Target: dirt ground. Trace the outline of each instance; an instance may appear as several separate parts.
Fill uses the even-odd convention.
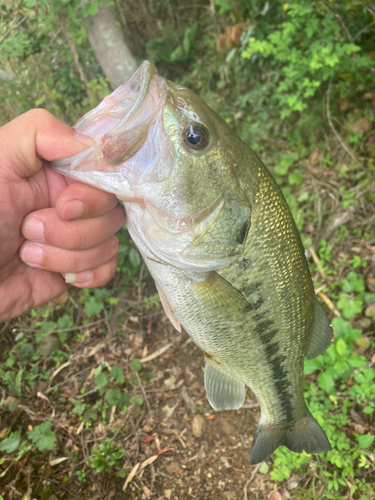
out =
[[[214,412],[207,402],[203,378],[204,356],[185,333],[180,334],[173,328],[159,307],[150,312],[133,311],[125,316],[125,322],[107,321],[108,333],[103,336],[104,321],[84,330],[84,340],[70,345],[69,363],[61,367],[52,380],[41,381],[37,387],[24,389],[24,395],[15,412],[3,414],[2,428],[20,426],[24,429],[50,419],[57,439],[53,452],[27,454],[0,479],[0,490],[6,500],[22,499],[59,500],[131,499],[214,500],[282,500],[290,497],[287,487],[277,493],[278,485],[270,480],[265,463],[262,467],[250,465],[250,453],[252,438],[259,416],[259,405],[249,390],[244,407],[240,411]],[[112,406],[104,418],[99,416],[91,427],[86,428],[78,415],[73,414],[68,398],[79,398],[82,393],[89,393],[83,400],[89,406],[103,401],[93,382],[95,368],[99,365],[106,366],[120,365],[126,377],[121,390],[143,397],[142,406],[130,405],[125,413]],[[110,471],[97,474],[85,464],[94,446],[107,438],[115,439],[117,448],[126,450],[123,458]],[[134,358],[142,359],[142,370],[136,373],[130,364]],[[2,350],[10,347],[14,337],[10,332],[5,335]],[[82,469],[86,471],[85,483],[79,480],[76,472]],[[294,478],[287,483],[292,490],[300,484]],[[42,358],[45,370],[52,363],[51,359]],[[56,466],[50,464],[54,459],[68,457]],[[146,293],[154,293],[153,284],[148,283]],[[21,320],[10,325],[15,331]],[[139,385],[140,378],[149,380]]]

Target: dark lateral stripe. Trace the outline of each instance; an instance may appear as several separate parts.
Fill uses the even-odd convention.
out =
[[[272,320],[263,318],[259,312],[253,315],[257,325],[255,330],[264,346],[266,356],[272,372],[272,381],[275,387],[277,395],[284,413],[284,417],[280,423],[293,421],[294,417],[293,413],[293,408],[291,402],[290,385],[287,377],[287,373],[284,364],[287,358],[284,354],[278,354],[280,351],[280,344],[275,339],[278,331],[275,327],[275,323]]]

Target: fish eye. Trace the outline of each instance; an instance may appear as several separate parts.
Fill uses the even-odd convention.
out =
[[[196,151],[200,151],[206,148],[209,143],[209,132],[207,128],[202,124],[196,122],[192,122],[186,126],[183,132],[183,140],[185,144],[188,148]]]

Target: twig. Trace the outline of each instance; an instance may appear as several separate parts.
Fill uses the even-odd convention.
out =
[[[369,5],[366,5],[366,3],[361,1],[359,1],[360,4],[374,16],[375,16],[375,10],[372,10]]]
[[[322,292],[318,292],[317,294],[329,308],[333,312],[335,316],[340,317],[341,317],[341,314],[334,305],[332,301]]]
[[[249,479],[245,485],[244,488],[243,494],[244,500],[248,500],[247,491],[247,489],[251,482],[254,480],[255,476],[257,473],[261,464],[257,464],[254,469]]]
[[[353,37],[352,41],[354,42],[363,32],[367,31],[368,28],[375,24],[375,22],[373,21],[363,28]]]
[[[5,323],[2,328],[0,332],[0,335],[2,335],[6,329],[9,323],[9,321]]]
[[[41,54],[38,60],[38,63],[41,63],[46,53],[49,48],[53,43],[57,37],[60,33],[62,29],[61,27],[54,35],[48,43],[47,45]]]
[[[146,393],[139,375],[137,371],[135,369],[134,372],[141,390],[145,401],[149,412],[151,412],[151,407]]]
[[[215,0],[210,0],[210,9],[212,16],[213,17],[216,31],[216,37],[215,35],[216,42],[217,44],[220,34],[220,29],[217,17],[216,7],[214,1]]]
[[[310,252],[314,262],[317,266],[319,272],[324,279],[325,277],[325,272],[322,266],[322,264],[315,251],[313,247],[311,246],[309,249]]]
[[[129,421],[130,421],[133,432],[136,439],[137,447],[136,451],[135,462],[137,463],[139,452],[140,447],[139,444],[139,435],[134,423],[133,419],[130,416]]]
[[[332,78],[330,78],[327,93],[327,101],[326,106],[327,116],[328,122],[337,139],[341,145],[350,156],[356,164],[358,161],[356,158],[344,142],[343,140],[337,131],[334,126],[331,118],[330,105],[330,98],[332,86]]]
[[[151,483],[150,488],[151,494],[152,496],[155,480],[155,469],[153,464],[151,464]]]
[[[8,38],[10,34],[22,24],[28,17],[26,14],[23,19],[15,26],[14,27],[9,29],[8,31],[3,37],[0,41],[0,45]]]
[[[79,60],[79,56],[74,42],[70,35],[66,29],[64,24],[61,29],[67,43],[72,56],[73,62],[77,70],[81,80],[85,87],[86,93],[90,100],[90,89],[88,81],[82,66]]]

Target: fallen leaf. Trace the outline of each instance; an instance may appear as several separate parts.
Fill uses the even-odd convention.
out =
[[[142,463],[140,467],[140,469],[144,469],[147,466],[151,464],[157,460],[159,456],[159,454],[158,454],[150,457],[143,462]]]
[[[249,26],[250,20],[245,21],[232,26],[227,26],[224,33],[219,35],[217,42],[217,51],[224,51],[229,49],[240,45],[241,36],[244,30]]]
[[[176,474],[174,473],[180,474],[182,473],[182,469],[181,468],[177,462],[170,462],[172,463],[168,464],[166,468],[169,474]]]
[[[193,436],[197,438],[201,438],[204,432],[205,420],[202,415],[198,414],[196,415],[195,415],[192,421],[192,432]]]
[[[165,448],[159,451],[157,455],[157,456],[161,456],[160,455],[172,450],[172,448],[170,447],[166,447],[168,448]]]
[[[374,97],[372,93],[371,92],[367,92],[363,94],[363,99],[366,100],[370,100]]]
[[[369,347],[371,343],[370,338],[366,336],[363,336],[361,337],[354,342],[360,347],[365,350]],[[366,317],[365,319],[367,319]]]
[[[174,344],[170,343],[169,343],[153,353],[149,355],[144,358],[140,359],[140,360],[142,364],[152,360],[163,354],[165,352]]]
[[[167,500],[170,500],[172,495],[172,489],[167,489],[165,490],[164,491],[164,495]]]
[[[371,129],[372,125],[371,121],[366,118],[361,118],[358,120],[353,124],[349,127],[349,130],[354,133],[357,134],[364,132],[365,132]]]
[[[287,486],[288,490],[292,490],[298,487],[300,480],[299,476],[297,475],[293,475],[288,479],[287,484]]]
[[[148,436],[148,437],[144,439],[142,443],[143,445],[153,440],[153,437],[152,436]]]
[[[270,500],[283,500],[283,499],[280,493],[276,491],[272,491],[274,492],[270,492],[267,497]]]
[[[129,483],[132,481],[136,474],[140,466],[140,463],[137,463],[133,468],[130,473],[125,482],[123,486],[122,491],[125,491]]]
[[[67,293],[66,292],[61,295],[53,300],[54,303],[57,304],[61,304],[65,303],[68,299],[69,298]]]
[[[165,380],[164,383],[165,385],[171,389],[175,389],[176,385],[176,378],[173,374],[172,376]]]
[[[209,415],[205,418],[208,420],[211,420],[216,418],[216,414],[211,414],[213,415]]]
[[[309,158],[309,162],[311,166],[315,166],[319,165],[320,161],[320,155],[318,150],[314,150],[310,153]]]
[[[345,111],[348,107],[348,103],[346,99],[341,99],[340,97],[339,102],[339,107],[341,111]]]
[[[143,491],[147,499],[151,498],[151,491],[147,486],[143,485],[142,487],[142,491]]]
[[[167,405],[163,407],[163,410],[165,414],[164,420],[165,420],[171,417],[177,407],[179,403],[178,401],[173,407],[170,407]]]
[[[37,397],[46,401],[49,402],[49,399],[42,393],[38,391],[37,393]]]
[[[375,319],[375,303],[367,307],[365,311],[365,315],[368,317]]]
[[[0,432],[0,438],[3,438],[7,432],[9,428],[3,428]]]
[[[188,406],[192,413],[195,413],[195,404],[193,399],[188,395],[186,387],[183,387],[181,391],[181,395],[183,399]]]
[[[68,457],[61,457],[59,458],[54,459],[50,461],[49,462],[50,466],[54,466],[59,464],[69,459]]]

